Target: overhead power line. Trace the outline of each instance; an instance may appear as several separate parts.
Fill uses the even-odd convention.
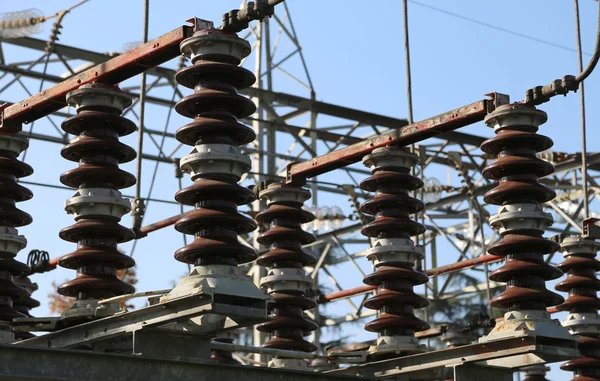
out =
[[[531,41],[553,47],[572,52],[577,53],[577,49],[535,37],[498,26],[472,18],[440,8],[414,0],[409,0],[411,3],[440,13],[466,21],[491,29],[505,33]],[[584,55],[591,56],[591,54],[583,52]]]

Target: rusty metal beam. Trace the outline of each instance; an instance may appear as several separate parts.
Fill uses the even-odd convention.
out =
[[[300,97],[293,95],[254,88],[250,88],[243,91],[245,95],[263,98],[268,101],[283,105],[297,108],[305,111],[314,110],[322,114],[344,119],[359,121],[366,125],[375,125],[392,129],[397,129],[407,125],[407,120],[367,112]],[[97,64],[105,62],[115,57],[115,53],[105,54],[55,43],[55,51],[66,58],[83,60]],[[477,146],[481,144],[486,138],[454,131],[450,131],[436,136],[438,138],[448,141]],[[45,40],[24,37],[12,39],[0,40],[4,43],[40,51],[44,51],[46,44]],[[165,78],[172,81],[175,71],[171,69],[157,66],[149,69],[147,73]],[[171,106],[167,100],[161,100],[157,99],[147,99],[151,102],[155,101],[166,106]],[[59,82],[63,79],[58,79],[46,74],[43,79]],[[31,77],[42,76],[42,73],[28,72],[26,76]],[[11,69],[11,73],[18,70]]]
[[[192,28],[188,26],[182,26],[149,42],[80,73],[50,88],[32,96],[16,104],[7,104],[0,106],[0,131],[11,132],[19,131],[22,123],[29,123],[58,110],[66,106],[65,98],[67,93],[87,83],[98,82],[113,84],[117,84],[140,73],[169,60],[179,55],[179,43],[192,34]]]
[[[460,270],[472,268],[481,264],[498,262],[504,259],[504,257],[491,255],[481,255],[481,256],[439,267],[430,269],[425,271],[426,275],[431,278],[455,272]],[[322,303],[326,303],[370,292],[378,288],[376,286],[366,285],[361,286],[335,292],[321,296],[319,302]]]
[[[261,119],[246,118],[251,122],[257,120],[269,127],[281,132],[289,133],[293,135],[298,135],[311,133],[316,134],[317,138],[324,141],[344,145],[348,145],[359,144],[365,140],[355,136],[334,133],[323,129],[313,129],[305,127],[295,126],[283,123]],[[449,162],[446,158],[432,155],[428,155],[425,157],[430,158],[430,161],[439,164],[454,167],[454,164]],[[485,138],[473,135],[461,134],[467,136],[467,140],[471,139],[484,142]],[[470,162],[465,161],[461,164],[468,169],[478,169],[478,167]],[[370,172],[364,171],[365,174],[370,175]]]
[[[493,111],[498,106],[509,102],[508,96],[494,93],[491,98],[482,100],[416,123],[412,124],[373,138],[349,146],[303,162],[292,163],[288,166],[286,183],[303,184],[306,179],[358,162],[365,156],[377,148],[393,145],[404,146],[451,131],[482,120],[488,113]]]

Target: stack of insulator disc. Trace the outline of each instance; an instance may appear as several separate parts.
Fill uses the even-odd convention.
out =
[[[28,317],[32,317],[30,310],[40,306],[40,302],[37,300],[31,297],[32,293],[38,289],[38,285],[32,282],[29,277],[22,275],[24,276],[15,277],[14,282],[20,287],[24,288],[27,292],[27,296],[16,299],[13,302],[14,309]],[[34,337],[34,335],[28,332],[20,332],[15,332],[15,337],[22,340]]]
[[[212,349],[210,359],[216,361],[221,364],[234,365],[241,365],[238,361],[234,359],[231,352],[217,349]],[[212,338],[211,341],[212,342],[232,344],[234,339],[225,337]]]
[[[15,318],[23,318],[27,316],[17,311],[14,307],[13,301],[27,296],[27,291],[15,284],[13,277],[19,276],[29,271],[29,267],[15,259],[16,254],[26,246],[27,240],[19,234],[16,228],[30,224],[32,220],[30,215],[16,207],[16,203],[31,199],[33,195],[31,191],[17,183],[17,179],[31,175],[33,171],[29,165],[17,159],[18,155],[28,147],[27,139],[18,134],[4,134],[0,135],[0,188],[2,192],[0,200],[0,322],[10,322]]]
[[[550,368],[545,366],[545,364],[537,364],[523,368],[522,369],[524,376],[523,381],[549,381],[545,376]]]
[[[429,304],[427,300],[414,292],[413,287],[428,282],[428,276],[414,269],[415,261],[423,258],[422,250],[414,246],[411,237],[424,233],[425,229],[423,225],[411,219],[410,215],[424,210],[424,204],[419,200],[410,196],[409,192],[420,188],[424,185],[420,179],[410,174],[410,168],[418,163],[417,156],[399,147],[378,148],[363,159],[363,164],[370,168],[373,175],[360,183],[361,190],[376,192],[375,196],[361,205],[361,212],[375,217],[374,221],[364,226],[361,231],[363,235],[377,240],[371,249],[367,250],[367,258],[374,262],[375,272],[364,278],[364,283],[378,287],[377,295],[366,301],[364,307],[379,310],[379,317],[365,325],[365,329],[379,334],[378,345],[371,350],[373,356],[386,356],[390,354],[417,352],[422,350],[414,336],[415,332],[423,331],[429,328],[428,324],[415,316],[414,309],[425,307]]]
[[[131,240],[135,237],[131,230],[119,224],[121,217],[130,211],[130,202],[123,198],[119,190],[135,185],[137,179],[131,174],[120,169],[118,164],[129,162],[137,156],[135,150],[119,141],[119,137],[128,135],[136,130],[135,123],[121,116],[122,111],[131,104],[131,99],[116,86],[101,84],[89,84],[67,94],[67,102],[77,108],[77,115],[67,118],[62,124],[63,131],[78,136],[62,149],[61,154],[65,159],[79,163],[78,167],[62,174],[60,180],[64,185],[78,189],[74,196],[67,200],[64,210],[75,215],[75,224],[60,231],[59,236],[64,240],[77,243],[77,250],[61,257],[59,261],[60,266],[77,270],[76,279],[66,282],[59,287],[58,292],[63,295],[77,298],[78,300],[103,299],[134,292],[134,287],[120,280],[117,276],[117,270],[131,268],[135,263],[132,258],[120,252],[117,245]]]
[[[561,311],[569,311],[569,315],[563,324],[572,334],[578,336],[580,340],[578,346],[582,357],[568,361],[561,366],[562,370],[574,372],[573,381],[600,381],[600,318],[598,314],[600,303],[597,293],[600,288],[600,282],[595,273],[600,270],[600,263],[596,258],[597,252],[600,248],[599,244],[593,240],[580,237],[569,237],[564,239],[561,245],[565,260],[557,266],[566,274],[566,279],[557,284],[555,288],[559,291],[568,292],[568,297],[565,302],[556,308]]]
[[[451,324],[447,326],[447,331],[440,337],[440,341],[445,342],[448,348],[454,348],[466,345],[471,344],[474,340],[470,332],[463,327],[458,325]]]
[[[526,374],[522,381],[550,381],[542,374]]]
[[[490,224],[500,232],[502,238],[488,248],[489,254],[506,257],[506,263],[501,267],[490,274],[490,280],[507,283],[506,291],[490,300],[492,306],[511,311],[534,310],[545,311],[546,307],[557,305],[563,302],[563,297],[546,289],[545,282],[560,277],[562,272],[544,261],[544,255],[558,250],[558,244],[543,237],[545,230],[553,221],[551,215],[544,212],[541,204],[553,199],[555,195],[554,191],[538,182],[538,178],[551,174],[555,170],[552,164],[537,158],[536,154],[551,147],[553,143],[550,138],[536,133],[539,125],[543,124],[547,118],[544,112],[529,106],[518,104],[512,104],[499,107],[485,119],[487,125],[494,128],[496,136],[485,141],[481,147],[482,151],[497,156],[497,160],[483,170],[483,176],[499,182],[498,186],[485,194],[484,199],[486,203],[500,206],[498,213],[490,219]]]
[[[176,222],[175,227],[179,232],[196,235],[193,242],[176,251],[175,257],[178,261],[199,266],[217,265],[234,266],[256,260],[256,254],[253,248],[239,243],[238,236],[256,230],[255,221],[237,212],[237,206],[254,202],[255,196],[251,190],[238,184],[242,175],[250,169],[250,159],[242,154],[239,147],[252,142],[256,136],[252,129],[238,122],[238,118],[246,117],[255,112],[256,107],[252,101],[238,93],[238,89],[248,88],[256,81],[252,72],[238,66],[243,58],[250,53],[249,43],[233,34],[228,34],[218,30],[211,29],[197,32],[181,44],[182,53],[191,58],[193,64],[177,72],[176,79],[181,85],[194,90],[193,94],[186,96],[176,104],[175,111],[194,120],[176,131],[176,140],[193,147],[192,152],[180,160],[181,169],[190,174],[193,184],[176,193],[175,199],[181,203],[194,206],[194,210]]]
[[[313,352],[318,348],[303,338],[319,327],[315,323],[305,317],[303,311],[317,307],[316,301],[308,296],[314,288],[313,279],[304,272],[304,266],[313,266],[316,262],[316,258],[301,247],[315,241],[314,235],[302,229],[302,224],[314,221],[314,214],[302,208],[303,203],[311,197],[310,192],[300,187],[280,184],[272,184],[260,193],[260,198],[267,201],[268,208],[256,216],[258,223],[268,226],[268,230],[261,234],[256,240],[270,249],[258,258],[257,264],[270,268],[267,275],[261,279],[261,284],[274,300],[270,313],[274,320],[258,325],[257,330],[272,334],[271,339],[265,343],[263,347],[306,352]]]
[[[37,300],[31,297],[32,293],[38,289],[38,285],[32,282],[29,277],[22,275],[24,276],[15,277],[14,282],[20,287],[24,288],[27,292],[27,296],[17,299],[13,301],[14,308],[18,311],[31,318],[30,310],[40,306],[40,302]]]

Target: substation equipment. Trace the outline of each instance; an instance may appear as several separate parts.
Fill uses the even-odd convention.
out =
[[[276,0],[248,3],[247,8],[225,14],[223,27],[215,28],[212,22],[194,18],[186,25],[81,73],[23,101],[0,107],[0,322],[0,379],[55,380],[209,379],[243,377],[279,380],[386,378],[401,380],[512,380],[512,373],[524,368],[529,381],[544,379],[546,363],[565,362],[562,368],[574,372],[576,381],[600,380],[600,327],[597,272],[598,226],[593,218],[584,221],[584,234],[556,242],[542,237],[554,219],[541,205],[555,197],[555,192],[537,180],[554,172],[553,165],[535,156],[553,145],[551,138],[538,133],[548,116],[534,106],[547,97],[578,88],[573,79],[562,80],[567,85],[532,89],[526,101],[511,103],[506,95],[494,93],[479,101],[303,162],[290,162],[284,181],[258,184],[253,190],[238,184],[252,164],[241,148],[256,138],[255,131],[237,120],[255,113],[255,103],[237,92],[253,85],[256,76],[239,65],[250,52],[250,43],[236,35],[252,21],[272,15]],[[484,195],[485,202],[499,206],[490,223],[501,237],[482,258],[451,265],[452,269],[505,259],[504,264],[489,275],[489,280],[506,283],[506,290],[491,300],[492,306],[506,311],[503,318],[488,326],[492,329],[477,341],[464,332],[448,330],[442,337],[449,347],[431,352],[418,341],[431,327],[414,313],[429,302],[413,289],[428,282],[428,273],[417,266],[425,253],[411,238],[425,232],[426,227],[410,216],[425,209],[423,202],[412,196],[424,183],[410,172],[419,159],[407,146],[483,120],[496,134],[484,142],[480,149],[498,159],[482,171],[485,177],[498,183]],[[119,303],[135,291],[116,274],[134,265],[134,259],[118,251],[117,244],[133,240],[138,233],[118,223],[132,208],[119,190],[133,185],[137,178],[118,167],[136,158],[136,150],[118,140],[136,130],[135,124],[121,115],[132,99],[118,87],[119,83],[182,54],[193,63],[177,72],[175,81],[194,92],[178,101],[174,109],[191,121],[176,131],[176,140],[192,148],[180,162],[180,169],[189,175],[193,183],[175,194],[175,201],[195,208],[171,221],[177,231],[194,236],[193,240],[175,252],[175,260],[191,265],[191,271],[173,290],[151,296],[148,306],[127,312]],[[359,185],[362,190],[375,194],[359,207],[368,218],[361,231],[373,243],[365,254],[375,270],[364,278],[366,290],[378,290],[363,306],[378,313],[364,328],[379,335],[376,341],[358,350],[314,354],[317,347],[304,338],[318,327],[304,312],[334,296],[316,297],[313,280],[304,270],[318,261],[305,247],[316,239],[301,227],[315,218],[303,205],[312,197],[305,180],[360,161],[373,173]],[[57,318],[33,318],[27,312],[35,305],[27,279],[28,267],[14,258],[27,242],[16,228],[30,224],[33,218],[15,205],[31,198],[33,193],[16,181],[31,174],[34,169],[17,159],[28,143],[21,127],[70,104],[78,112],[61,123],[64,131],[75,138],[60,151],[63,158],[78,164],[59,179],[75,191],[64,207],[76,222],[60,231],[60,238],[76,244],[74,251],[61,257],[57,265],[77,271],[74,279],[59,286],[58,293],[76,298],[72,307]],[[260,348],[235,345],[227,331],[254,325],[271,338]],[[230,355],[237,350],[272,356],[268,366],[240,366]],[[238,267],[253,261],[266,269],[258,287]],[[260,253],[240,241],[240,236],[254,231],[261,226],[258,242],[266,248]],[[259,198],[268,207],[251,219],[237,210]],[[570,294],[567,300],[546,288],[546,281],[561,277],[568,274],[555,288]],[[561,249],[565,259],[557,268],[546,263],[544,256]],[[563,323],[551,318],[549,307],[570,313]]]

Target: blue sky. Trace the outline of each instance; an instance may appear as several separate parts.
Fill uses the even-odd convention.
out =
[[[472,0],[420,0],[409,2],[414,116],[418,120],[482,99],[485,93],[495,91],[509,94],[514,101],[523,99],[525,89],[577,72],[577,57],[573,51],[575,40],[572,2],[556,0],[541,0],[492,2]],[[356,0],[287,0],[319,100],[396,117],[406,117],[406,101],[401,0],[360,1]],[[92,0],[66,16],[60,43],[102,52],[121,51],[125,45],[142,39],[142,1]],[[74,250],[74,245],[59,240],[57,231],[73,222],[62,210],[63,202],[72,192],[32,187],[36,197],[22,206],[34,216],[34,224],[22,230],[31,244],[20,256],[23,261],[29,249],[38,248],[50,251],[52,257]],[[135,256],[138,261],[139,290],[166,288],[187,269],[172,258],[173,252],[182,245],[181,237],[168,228],[139,242]],[[223,12],[239,6],[239,0],[151,1],[150,20],[150,39],[166,33],[193,16],[219,21]],[[550,117],[542,132],[554,138],[556,150],[570,152],[580,151],[578,97],[573,95],[566,98],[558,97],[542,107]],[[58,184],[59,174],[75,165],[60,158],[58,145],[33,141],[27,161],[35,165],[36,174],[27,180]],[[600,87],[600,76],[595,72],[586,82],[588,125],[588,150],[597,152]],[[38,7],[46,15],[71,6],[75,1],[24,0],[19,2],[1,0],[0,13]],[[580,0],[584,52],[592,52],[596,26],[596,1]],[[162,165],[155,196],[170,200],[176,189],[172,168]],[[72,271],[61,269],[35,278],[41,289],[34,296],[43,302],[53,280],[60,282],[74,275]],[[470,22],[426,7],[431,6],[569,48],[563,49]],[[178,213],[178,206],[153,204],[148,207],[147,223]],[[165,109],[148,107],[147,127],[162,130],[166,117]],[[308,95],[288,80],[277,79],[274,90],[304,95]],[[17,101],[24,97],[23,91],[16,88],[1,94],[0,99]],[[8,63],[28,59],[18,50],[6,47]],[[463,131],[491,137],[491,132],[480,123]],[[361,284],[360,276],[341,278],[345,287]],[[172,132],[186,121],[173,115],[168,131]],[[440,256],[440,265],[454,261],[455,252]],[[34,131],[54,128],[43,119]],[[338,199],[319,196],[323,204],[337,204]],[[49,35],[50,24],[35,38],[44,39]],[[144,176],[144,195],[149,187],[149,176]],[[372,337],[357,330],[357,340]],[[40,316],[46,312],[43,306],[34,312]],[[551,378],[565,377],[553,371]],[[299,70],[298,62],[291,64],[292,69]],[[137,78],[127,83],[140,84]],[[146,168],[153,167],[152,163],[144,162]],[[123,223],[130,225],[127,215]]]

